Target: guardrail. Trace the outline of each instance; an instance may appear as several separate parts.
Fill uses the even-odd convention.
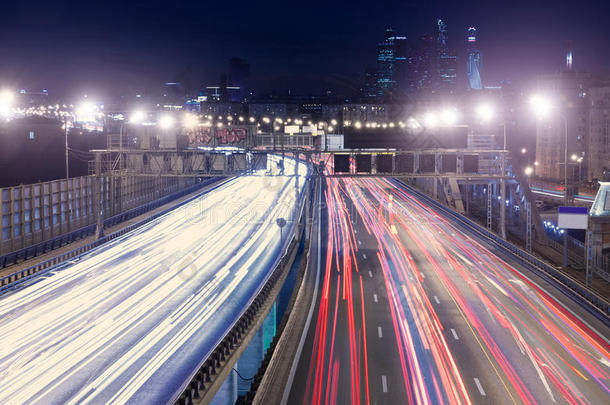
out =
[[[172,398],[171,402],[181,405],[188,405],[193,404],[193,400],[205,397],[206,393],[213,384],[213,380],[219,377],[223,364],[237,349],[243,342],[255,322],[260,311],[265,305],[282,274],[292,255],[297,253],[298,241],[297,236],[305,231],[306,225],[303,217],[307,198],[303,198],[299,210],[298,221],[286,242],[288,246],[274,265],[274,269],[262,283],[260,287],[241,314],[231,326],[225,336],[217,342],[214,348],[204,359],[193,376],[179,391],[180,395],[176,398]],[[308,179],[303,190],[311,196],[311,180]]]
[[[0,295],[8,289],[37,275],[45,270],[49,270],[53,267],[69,259],[77,258],[91,250],[107,242],[117,238],[183,205],[221,186],[223,183],[220,184],[170,207],[126,227],[87,244],[24,269],[16,272],[4,277],[0,278]],[[221,178],[212,178],[174,194],[159,199],[105,220],[104,223],[105,227],[115,225],[124,221],[138,216],[153,209],[157,208],[183,196],[191,193],[200,188],[218,181]],[[91,225],[73,232],[72,233],[82,232],[86,236],[95,232],[95,225]]]
[[[504,240],[500,237],[447,207],[411,186],[404,183],[399,180],[396,180],[411,192],[439,210],[458,221],[463,227],[485,239],[487,239],[510,254],[537,275],[552,285],[586,310],[607,326],[610,327],[610,303],[589,289],[573,278],[565,274],[529,253],[510,243]]]
[[[67,244],[86,237],[95,234],[96,224],[92,224],[49,240],[21,249],[0,256],[0,268],[4,268],[16,264],[21,261],[29,259],[51,251]],[[129,210],[104,220],[104,228],[110,227],[140,215],[197,190],[217,180],[212,178],[177,192]]]
[[[584,246],[581,252],[576,252],[574,247],[572,248],[568,248],[568,259],[573,263],[578,266],[582,266],[585,264],[584,253]],[[564,248],[563,243],[558,242],[548,237],[549,248],[550,247],[557,252],[563,254]]]

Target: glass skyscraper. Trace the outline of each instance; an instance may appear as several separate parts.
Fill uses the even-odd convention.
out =
[[[469,88],[475,90],[482,90],[481,69],[481,53],[476,48],[476,41],[477,39],[475,27],[469,27],[467,37],[468,45],[467,68],[467,75],[469,83]]]
[[[407,73],[406,69],[407,61],[407,38],[403,36],[397,36],[391,28],[387,28],[385,32],[384,40],[378,44],[377,67],[377,91],[379,96],[389,95],[398,96],[404,96]]]
[[[438,29],[437,34],[437,59],[438,81],[438,86],[441,90],[450,91],[454,90],[457,78],[457,56],[449,50],[448,41],[447,26],[446,22],[439,18],[437,22]]]

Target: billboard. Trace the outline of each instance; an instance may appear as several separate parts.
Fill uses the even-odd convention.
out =
[[[287,134],[295,134],[300,132],[300,128],[299,125],[286,125],[284,128],[284,132]]]
[[[558,227],[565,229],[582,229],[586,230],[588,226],[588,207],[560,206],[558,209]]]
[[[189,139],[189,145],[196,146],[206,146],[210,147],[219,146],[225,146],[246,147],[250,146],[249,137],[250,131],[248,127],[221,127],[223,128],[201,126],[187,131],[187,135]]]

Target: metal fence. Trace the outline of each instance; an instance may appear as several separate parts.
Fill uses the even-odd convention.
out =
[[[61,236],[86,227],[95,223],[94,202],[96,192],[94,176],[82,176],[68,180],[64,179],[41,183],[4,188],[0,189],[1,214],[0,255],[15,251],[56,239]],[[197,182],[197,178],[173,177],[143,177],[105,174],[101,176],[99,193],[105,218],[114,216],[190,186]]]
[[[191,186],[180,191],[124,212],[114,217],[108,218],[104,221],[104,226],[108,227],[143,214],[202,188],[213,183],[217,184],[198,194],[144,218],[121,229],[89,243],[58,255],[6,276],[0,278],[0,294],[9,289],[69,259],[76,260],[85,253],[111,240],[118,238],[135,229],[164,215],[173,210],[190,202],[204,194],[212,191],[223,184],[216,177]],[[49,245],[53,245],[58,241],[68,240],[78,234],[90,235],[95,233],[95,224],[94,224],[62,236],[54,240],[28,248],[22,249],[0,257],[0,268],[13,264],[20,260],[31,257],[36,252]]]
[[[435,208],[441,211],[454,220],[456,224],[464,229],[492,242],[521,263],[535,274],[552,285],[586,310],[607,326],[610,326],[610,303],[575,279],[509,242],[505,241],[501,237],[477,224],[468,218],[459,214],[411,186],[402,182],[403,186]]]

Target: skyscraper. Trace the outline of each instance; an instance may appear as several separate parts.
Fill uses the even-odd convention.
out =
[[[379,95],[388,90],[394,88],[393,71],[393,64],[394,54],[393,43],[394,31],[389,27],[385,32],[385,37],[383,41],[378,44],[377,63],[377,79]]]
[[[419,90],[432,90],[437,72],[436,63],[436,45],[433,36],[427,34],[420,37],[416,45],[415,51],[416,55],[416,85]]]
[[[469,27],[467,37],[468,45],[467,68],[467,75],[469,83],[469,88],[475,90],[482,90],[481,69],[481,53],[476,48],[476,41],[477,39],[475,27]]]
[[[448,42],[447,25],[440,17],[437,21],[438,30],[437,33],[437,54],[438,86],[441,91],[453,91],[456,83],[457,75],[457,56],[449,50]]]
[[[392,28],[388,28],[385,32],[384,40],[378,44],[377,65],[377,91],[379,96],[389,95],[392,96],[402,96],[406,91],[407,86],[406,82],[407,76],[407,39],[403,36],[397,36]]]
[[[378,91],[377,78],[377,68],[367,68],[365,71],[364,81],[363,86],[361,90],[362,96],[366,99],[376,99],[379,95]]]
[[[231,58],[229,65],[229,78],[228,76],[229,86],[235,87],[239,87],[239,89],[231,93],[230,97],[230,101],[235,102],[244,102],[248,96],[249,88],[250,66],[245,59],[237,58]]]

